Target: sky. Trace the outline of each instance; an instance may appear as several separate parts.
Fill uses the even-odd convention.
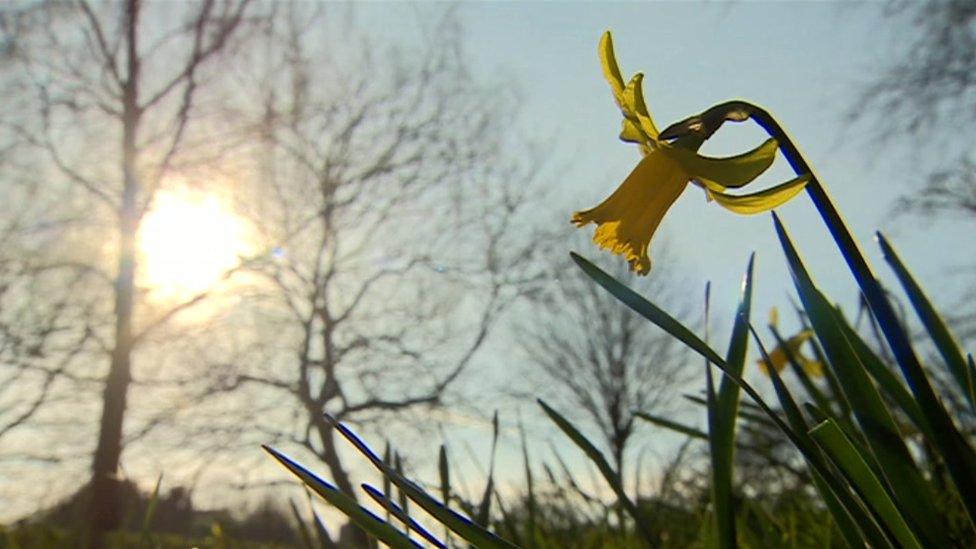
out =
[[[886,63],[904,53],[909,44],[901,21],[884,16],[878,4],[855,5],[829,2],[462,2],[455,7],[464,26],[471,78],[513,88],[520,99],[521,115],[512,131],[544,146],[553,178],[547,189],[551,201],[537,215],[564,224],[567,235],[576,230],[568,223],[572,211],[593,206],[614,190],[640,159],[635,146],[618,141],[620,115],[600,70],[596,44],[604,30],[613,31],[617,57],[625,76],[644,71],[644,89],[650,110],[661,128],[727,99],[743,98],[762,105],[778,117],[816,169],[882,280],[895,286],[872,239],[875,229],[884,232],[936,301],[947,308],[971,277],[952,274],[976,255],[973,224],[958,220],[892,216],[892,204],[898,196],[922,182],[937,160],[912,152],[919,148],[904,138],[883,149],[871,143],[871,126],[850,124],[850,113],[858,108],[858,97]],[[771,306],[786,310],[794,293],[768,214],[743,218],[706,202],[701,192],[691,186],[664,220],[656,242],[667,241],[679,271],[680,291],[699,301],[706,280],[712,282],[715,346],[721,350],[733,315],[742,273],[751,252],[757,252],[755,318],[762,321]],[[847,270],[805,194],[778,209],[817,282],[852,315],[857,291]],[[357,5],[355,19],[378,40],[395,43],[417,39],[446,4],[370,3]],[[766,137],[756,126],[727,124],[701,151],[711,155],[735,154],[757,146]],[[450,435],[459,460],[470,463],[465,447],[485,467],[487,423],[474,423]],[[748,188],[755,191],[793,177],[781,157],[770,171]],[[511,449],[500,457],[499,467],[518,470],[517,436],[509,430],[506,437]],[[593,245],[576,251],[593,258],[607,255]],[[554,245],[552,262],[562,261],[569,249]],[[578,464],[583,462],[568,445],[563,455]],[[501,347],[496,345],[493,363],[504,362]],[[521,412],[526,416],[542,416],[527,404]],[[780,314],[786,332],[792,325],[790,315]],[[516,414],[506,409],[509,426]]]
[[[892,215],[894,200],[923,181],[939,160],[920,144],[897,138],[886,148],[873,142],[876,118],[860,124],[850,123],[865,88],[889,63],[903,55],[910,44],[904,20],[884,16],[881,4],[770,2],[473,2],[459,4],[472,76],[516,87],[522,103],[518,131],[550,148],[550,164],[559,167],[549,189],[556,198],[542,215],[567,224],[572,211],[592,207],[615,189],[640,158],[635,146],[618,141],[620,115],[600,70],[596,44],[605,29],[613,32],[617,57],[626,78],[638,71],[645,72],[644,92],[659,128],[729,99],[745,98],[770,110],[793,137],[820,176],[882,281],[896,287],[874,241],[874,231],[883,231],[938,304],[948,308],[972,277],[959,272],[976,253],[972,222]],[[680,269],[681,291],[699,301],[706,281],[712,282],[715,346],[723,351],[748,255],[756,251],[754,318],[762,325],[771,306],[786,312],[795,293],[769,215],[738,216],[706,202],[701,192],[691,186],[667,215],[655,240],[667,240]],[[857,288],[805,193],[778,210],[817,283],[852,316],[856,312]],[[402,38],[411,20],[427,21],[443,5],[371,4],[363,6],[357,17],[381,37]],[[752,124],[727,124],[701,151],[713,155],[735,154],[758,146],[767,136]],[[748,188],[755,191],[793,177],[781,156],[770,171]],[[797,325],[791,314],[779,315],[784,333]],[[577,250],[589,258],[606,254],[594,245]],[[520,467],[514,454],[501,460],[502,467]],[[472,432],[468,442],[487,433],[487,425]],[[552,251],[554,262],[569,250],[556,246]],[[766,382],[754,371],[746,375],[764,387]],[[688,420],[701,426],[702,418],[692,412]],[[656,431],[653,440],[670,440]]]
[[[769,109],[789,131],[821,177],[877,270],[884,274],[879,253],[872,239],[874,230],[884,231],[922,281],[933,280],[974,255],[976,239],[960,239],[960,224],[891,216],[892,200],[922,180],[930,167],[925,159],[911,158],[909,141],[881,150],[870,142],[870,125],[851,126],[849,118],[865,85],[908,43],[899,39],[898,20],[884,18],[877,7],[821,2],[780,2],[702,3],[671,2],[667,3],[467,3],[461,11],[468,26],[469,47],[476,64],[491,74],[510,74],[522,87],[525,124],[543,135],[558,135],[553,161],[567,163],[567,176],[553,183],[573,210],[592,206],[612,191],[639,159],[634,146],[617,141],[620,119],[600,70],[595,46],[603,30],[613,31],[618,60],[625,75],[642,70],[648,105],[660,128],[731,98],[745,98]],[[782,302],[790,284],[768,214],[742,218],[705,201],[701,193],[690,187],[661,225],[689,276],[689,287],[699,287],[709,279],[729,310],[749,253],[757,251],[758,311]],[[850,304],[856,290],[809,202],[803,195],[779,210],[815,276],[835,300]],[[754,126],[727,124],[701,151],[714,155],[733,154],[750,149],[767,137]],[[770,172],[748,188],[752,189],[785,181],[792,175],[781,157]],[[944,284],[929,286],[937,301],[948,302],[965,280],[950,279]],[[932,241],[951,241],[959,254],[950,254]],[[594,248],[582,251],[586,256],[603,253]]]

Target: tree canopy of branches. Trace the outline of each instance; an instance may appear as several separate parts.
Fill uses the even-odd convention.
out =
[[[20,271],[32,286],[16,293],[22,302],[37,300],[48,310],[81,309],[86,319],[72,325],[78,350],[89,338],[97,342],[103,368],[90,368],[83,378],[100,388],[102,409],[93,461],[90,546],[102,547],[105,532],[118,526],[120,519],[118,469],[124,441],[127,397],[134,378],[132,356],[149,331],[195,300],[166,311],[147,306],[136,278],[139,261],[136,238],[142,220],[159,189],[169,185],[175,174],[185,174],[196,160],[187,152],[206,140],[209,129],[200,127],[197,110],[202,89],[213,74],[214,61],[237,45],[235,39],[245,25],[248,0],[208,0],[174,10],[172,5],[145,5],[138,0],[114,4],[36,3],[3,13],[6,52],[5,97],[16,97],[4,114],[4,140],[26,156],[15,160],[25,185],[56,197],[55,208],[27,221],[35,231],[55,236],[46,248],[35,237],[30,269]],[[40,290],[38,272],[53,277],[56,298]],[[67,373],[63,367],[47,367],[42,375],[46,380]],[[58,322],[71,322],[66,315]]]
[[[238,206],[255,228],[264,259],[250,264],[252,299],[241,302],[227,330],[234,334],[205,351],[208,366],[196,401],[207,402],[184,420],[206,434],[197,443],[289,444],[323,462],[338,487],[353,496],[357,491],[325,413],[354,424],[380,427],[395,415],[398,421],[421,418],[426,411],[452,402],[452,389],[473,366],[502,314],[523,291],[541,278],[531,213],[543,156],[520,143],[517,156],[514,96],[468,72],[457,19],[449,13],[419,43],[396,48],[361,34],[330,10],[320,15],[316,6],[298,4],[285,9],[268,38],[268,48],[245,61],[239,94],[228,103],[227,117],[247,121],[254,133],[246,157],[251,175],[238,187]],[[246,415],[227,415],[228,408]]]
[[[890,140],[897,136],[908,136],[920,143],[933,139],[937,143],[951,142],[961,135],[973,136],[974,132],[969,128],[976,120],[976,4],[967,0],[947,0],[928,2],[897,2],[887,8],[896,21],[909,20],[915,36],[905,54],[883,69],[862,94],[856,112],[856,117],[877,119],[879,134]],[[976,214],[976,179],[973,174],[974,162],[971,149],[963,149],[957,159],[945,158],[945,167],[932,174],[927,184],[916,188],[900,202],[899,208],[924,213],[943,211],[959,213],[969,216]]]

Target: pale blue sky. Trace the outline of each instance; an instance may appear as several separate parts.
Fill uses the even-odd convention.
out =
[[[620,119],[599,70],[595,44],[603,30],[612,29],[623,72],[644,71],[647,99],[660,127],[727,99],[743,97],[769,108],[787,127],[822,177],[879,272],[884,272],[871,236],[877,228],[889,233],[898,249],[939,300],[945,303],[966,280],[952,278],[933,284],[944,271],[968,261],[976,249],[976,239],[959,238],[974,227],[956,223],[921,222],[917,218],[891,219],[890,204],[896,194],[923,180],[928,161],[905,157],[911,143],[906,140],[880,152],[867,141],[865,125],[850,129],[847,117],[864,85],[907,42],[898,40],[898,21],[882,17],[879,7],[810,2],[676,3],[483,3],[462,5],[472,56],[490,74],[508,74],[523,87],[525,125],[559,137],[554,161],[568,164],[567,177],[553,182],[569,209],[590,207],[615,188],[639,158],[633,147],[616,140]],[[689,290],[697,292],[705,278],[714,281],[719,312],[724,298],[728,310],[749,251],[758,251],[759,312],[779,302],[791,288],[768,215],[741,217],[706,204],[700,192],[690,188],[661,225],[689,270]],[[804,195],[780,211],[816,276],[836,300],[850,304],[855,297],[853,284]],[[765,135],[751,125],[726,126],[703,150],[715,154],[740,152],[758,144]],[[779,183],[790,175],[781,158],[771,172],[754,186]],[[931,243],[950,240],[957,253]],[[590,248],[585,255],[602,253]]]
[[[615,189],[640,158],[634,146],[617,141],[621,118],[601,74],[596,49],[602,31],[612,29],[621,67],[628,76],[637,71],[645,72],[644,87],[650,109],[661,127],[730,98],[746,98],[770,109],[792,134],[824,180],[878,272],[893,285],[872,238],[874,229],[883,229],[938,303],[948,306],[972,277],[945,274],[972,261],[976,251],[972,222],[890,216],[894,197],[921,182],[937,158],[910,154],[913,145],[905,138],[880,151],[868,142],[866,126],[848,128],[848,115],[865,83],[876,75],[880,66],[905,50],[909,42],[900,39],[900,22],[882,16],[880,4],[854,5],[826,2],[693,2],[637,3],[485,2],[460,4],[457,9],[464,24],[472,78],[516,87],[522,102],[522,116],[514,131],[551,145],[551,203],[537,214],[563,224],[568,235],[574,230],[568,221],[572,210],[591,207]],[[699,190],[689,188],[661,225],[678,259],[682,290],[698,300],[706,280],[712,280],[715,317],[730,323],[740,278],[750,252],[757,251],[755,318],[761,326],[771,305],[787,308],[793,291],[768,215],[741,217],[707,203]],[[855,289],[847,270],[804,194],[779,210],[809,266],[828,294],[850,311],[856,302]],[[357,5],[355,19],[377,37],[392,43],[415,40],[447,4],[372,3]],[[749,124],[725,127],[702,151],[716,155],[737,153],[755,146],[766,136]],[[470,443],[482,465],[487,465],[485,427],[458,428],[449,436],[456,461],[470,463],[463,445]],[[517,439],[509,429],[498,465],[519,473]],[[772,171],[751,187],[753,191],[791,177],[781,158]],[[484,363],[499,365],[501,379],[512,373],[516,359],[498,352]],[[526,402],[521,414],[537,427],[545,424],[537,408]],[[579,466],[585,461],[567,444],[562,454]],[[645,429],[643,442],[674,441]],[[715,347],[724,349],[725,329],[716,324]],[[607,255],[591,245],[578,251],[590,258]],[[564,258],[569,249],[552,246],[553,261]],[[517,418],[511,409],[503,411],[503,421],[510,426]],[[436,443],[419,449],[432,459]],[[534,435],[561,440],[558,435],[536,431]],[[535,443],[537,455],[543,453],[544,438]],[[782,321],[789,329],[792,319],[784,313]],[[701,425],[701,414],[688,420]]]
[[[870,126],[850,127],[849,116],[866,84],[909,46],[903,21],[883,16],[881,4],[855,5],[825,2],[693,2],[637,3],[486,2],[460,4],[473,77],[512,83],[519,88],[523,111],[519,131],[552,143],[552,162],[562,175],[551,182],[555,202],[541,215],[567,223],[572,210],[590,207],[610,193],[639,160],[635,147],[617,141],[620,118],[600,71],[596,48],[601,32],[612,29],[618,58],[625,76],[642,70],[648,104],[660,127],[730,98],[746,98],[771,110],[788,129],[824,181],[878,273],[890,285],[895,285],[872,238],[875,230],[883,230],[938,303],[948,307],[972,276],[945,273],[970,263],[976,249],[972,222],[891,216],[894,197],[917,184],[940,158],[911,152],[914,144],[903,138],[883,150],[869,143]],[[768,214],[749,217],[737,216],[706,202],[699,190],[690,187],[661,224],[681,263],[682,289],[698,300],[706,279],[713,282],[713,309],[724,326],[715,325],[715,347],[725,349],[724,325],[731,321],[740,279],[750,251],[757,251],[755,322],[761,327],[771,306],[788,309],[793,290]],[[805,194],[779,210],[812,273],[828,294],[853,314],[857,292],[847,269]],[[374,4],[364,6],[358,17],[383,36],[396,27],[398,40],[415,19],[423,20],[444,5]],[[755,126],[728,125],[702,149],[709,154],[733,154],[753,147],[766,137]],[[784,181],[792,175],[781,157],[770,172],[749,188],[755,190]],[[578,251],[591,258],[605,253],[593,246]],[[780,315],[786,330],[795,324],[790,314]],[[527,403],[523,415],[538,415]],[[554,259],[568,251],[555,246]],[[754,370],[749,376],[764,384]]]

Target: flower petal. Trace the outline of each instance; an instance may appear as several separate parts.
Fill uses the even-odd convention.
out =
[[[599,54],[604,75],[610,86],[618,105],[623,106],[624,81],[618,66],[614,52],[612,38],[610,31],[606,31],[601,38],[599,45]]]
[[[670,207],[686,187],[689,179],[678,164],[656,149],[645,156],[614,193],[594,208],[574,213],[571,221],[579,227],[592,222],[598,225],[592,241],[615,254],[623,255],[637,274],[647,274],[651,266],[648,250],[652,236]]]
[[[763,144],[748,152],[734,156],[722,158],[716,158],[699,155],[693,151],[676,147],[668,149],[667,153],[680,163],[685,170],[711,190],[720,192],[728,188],[736,188],[744,186],[762,174],[774,161],[778,145],[775,139],[768,139]]]
[[[736,196],[714,191],[709,188],[707,192],[721,206],[736,213],[747,215],[759,213],[773,209],[788,201],[802,191],[811,177],[806,174],[779,185],[753,194]]]
[[[805,359],[802,363],[803,368],[807,374],[813,377],[824,377],[824,365],[819,361],[815,360]]]
[[[622,126],[622,130],[619,137],[622,141],[634,143],[643,143],[647,142],[647,138],[637,123],[630,119],[624,118]]]
[[[656,142],[658,140],[659,132],[651,117],[644,98],[642,86],[643,75],[639,73],[632,79],[633,87],[632,98],[626,98],[633,101],[633,111],[638,120],[641,131],[651,139]]]
[[[614,52],[611,33],[607,30],[602,37],[600,42],[599,51],[604,76],[610,86],[615,100],[625,118],[624,127],[620,137],[624,141],[640,143],[645,143],[649,140],[657,140],[659,132],[651,117],[643,96],[642,85],[643,74],[637,72],[625,86]]]

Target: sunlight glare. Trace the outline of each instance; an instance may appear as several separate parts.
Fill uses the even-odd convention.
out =
[[[139,230],[139,247],[141,256],[140,283],[150,291],[152,299],[158,301],[175,301],[189,299],[211,287],[240,262],[240,258],[249,252],[245,222],[232,212],[215,196],[202,193],[161,191],[156,197],[152,208],[146,215]]]

